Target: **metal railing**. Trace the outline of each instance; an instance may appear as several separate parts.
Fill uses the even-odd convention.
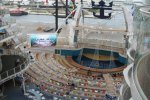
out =
[[[24,57],[25,58],[27,59],[20,65],[16,67],[6,71],[0,74],[0,84],[1,84],[7,81],[8,80],[12,79],[12,78],[16,77],[16,75],[20,74],[27,69],[30,62],[29,58],[29,54],[26,54],[12,50],[10,54],[10,55],[14,54],[12,55],[19,55]]]
[[[25,68],[28,64],[28,61],[26,61],[20,65],[19,66],[4,72],[0,74],[0,84],[1,84],[10,79],[14,77],[18,74],[22,72],[21,71],[25,69]]]
[[[7,81],[8,80],[12,79],[13,78],[17,76],[15,75],[21,74],[24,70],[25,72],[25,70],[29,64],[29,60],[24,61],[20,66],[19,64],[19,66],[4,72],[0,74],[0,84],[1,84]]]

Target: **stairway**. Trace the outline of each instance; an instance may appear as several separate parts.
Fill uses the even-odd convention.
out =
[[[103,76],[107,85],[107,94],[114,96],[116,96],[117,95],[116,90],[114,83],[114,81],[111,75],[109,74],[103,74]]]

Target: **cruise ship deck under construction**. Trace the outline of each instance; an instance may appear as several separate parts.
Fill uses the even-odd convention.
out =
[[[149,85],[150,81],[149,72],[149,60],[150,56],[149,46],[150,40],[149,36],[150,30],[149,28],[150,24],[150,6],[147,6],[150,2],[147,0],[139,2],[123,1],[115,1],[101,0],[97,3],[92,0],[90,7],[84,7],[82,2],[76,3],[75,8],[71,11],[68,10],[66,18],[62,20],[55,29],[55,23],[50,23],[26,21],[26,17],[31,15],[13,17],[9,17],[11,20],[7,18],[8,15],[1,16],[0,23],[0,51],[1,55],[0,64],[0,100],[150,100],[150,90]],[[24,21],[19,21],[22,17]]]

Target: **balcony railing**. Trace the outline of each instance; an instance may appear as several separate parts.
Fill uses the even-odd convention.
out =
[[[4,72],[0,74],[0,84],[1,84],[7,81],[8,80],[13,78],[17,76],[16,75],[21,73],[25,70],[29,63],[30,62],[26,61],[20,65],[19,66]]]
[[[23,56],[26,60],[20,65],[12,69],[6,71],[0,74],[0,84],[1,84],[7,81],[8,80],[12,79],[12,78],[16,77],[16,75],[20,74],[28,68],[30,60],[29,59],[29,54],[26,54],[12,50],[11,50],[10,54],[7,55],[18,55]]]

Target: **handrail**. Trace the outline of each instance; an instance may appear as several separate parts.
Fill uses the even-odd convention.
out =
[[[11,51],[11,56],[13,54],[17,55],[15,54],[20,55],[26,58],[26,60],[20,65],[19,66],[6,71],[0,74],[0,84],[4,83],[5,82],[10,79],[14,78],[15,76],[21,73],[27,69],[30,62],[29,59],[28,54],[26,54],[18,52],[13,51],[12,53]]]
[[[29,61],[26,61],[20,65],[19,66],[4,72],[0,74],[0,84],[4,83],[5,82],[10,79],[11,79],[17,75],[21,73],[26,69],[29,64]]]

